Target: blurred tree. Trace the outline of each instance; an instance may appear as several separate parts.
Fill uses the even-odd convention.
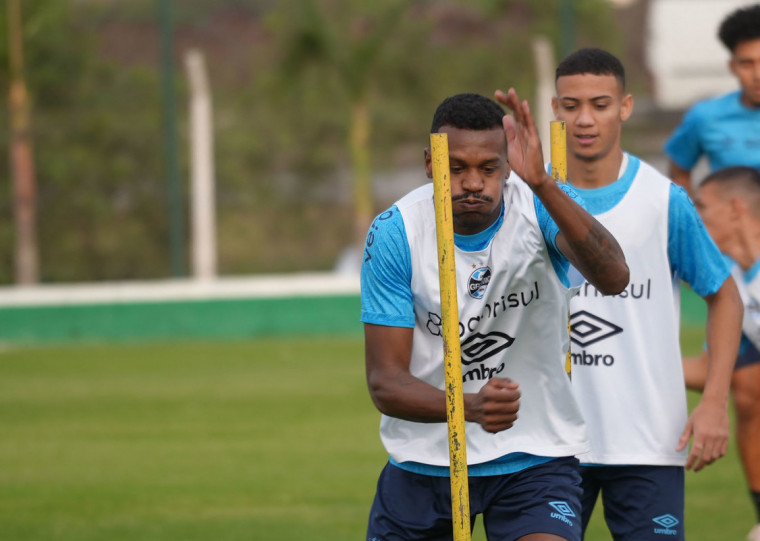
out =
[[[444,97],[464,90],[490,95],[496,87],[515,86],[524,96],[532,97],[534,75],[529,43],[535,33],[558,37],[560,0],[306,0],[185,0],[173,4],[177,55],[192,45],[206,53],[214,96],[218,193],[218,226],[221,275],[330,269],[343,248],[367,231],[358,224],[353,181],[361,169],[388,174],[409,167],[425,183],[422,154],[433,109]],[[154,0],[23,0],[27,86],[35,112],[34,133],[39,196],[38,237],[43,282],[144,279],[170,276],[168,229],[163,174],[158,35]],[[575,0],[578,45],[595,44],[615,49],[616,30],[607,0]],[[13,282],[12,202],[9,188],[0,190],[0,284]],[[374,187],[376,202],[364,203],[365,220],[395,200],[396,194]],[[0,87],[6,92],[9,85],[7,40],[0,40]],[[8,152],[0,152],[0,178],[7,183]],[[9,131],[0,129],[0,147],[9,148]],[[178,123],[183,134],[187,112],[180,105]],[[180,75],[176,84],[181,104],[186,89]],[[9,125],[8,108],[0,108],[0,124]],[[6,28],[6,9],[0,9],[0,28]],[[181,152],[181,169],[186,172],[187,153]]]
[[[10,78],[9,101],[11,136],[11,149],[10,153],[14,199],[13,205],[15,242],[14,258],[15,280],[17,284],[28,285],[37,283],[39,279],[39,270],[36,225],[36,185],[32,147],[29,102],[24,74],[22,17],[20,0],[7,0],[8,24],[7,29],[10,65]]]
[[[347,144],[350,151],[354,193],[355,228],[354,237],[358,252],[361,253],[363,241],[373,216],[370,153],[372,87],[378,74],[376,70],[379,60],[390,40],[399,39],[394,33],[403,13],[408,9],[409,2],[402,0],[387,2],[320,2],[319,6],[312,0],[298,0],[295,5],[283,3],[282,8],[287,14],[273,17],[282,30],[283,50],[282,69],[288,88],[295,90],[302,71],[309,66],[323,67],[333,71],[347,98],[351,118]],[[281,24],[284,19],[288,25]]]

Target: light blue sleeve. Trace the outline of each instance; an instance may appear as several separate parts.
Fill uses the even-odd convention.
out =
[[[668,255],[672,271],[677,273],[680,278],[689,284],[698,295],[704,297],[718,291],[730,274],[730,270],[726,264],[724,258],[709,235],[692,202],[682,187],[672,184],[670,190],[668,217]]]
[[[686,170],[691,170],[696,164],[703,152],[700,140],[700,118],[699,107],[693,107],[685,114],[681,123],[666,142],[664,148],[665,152],[675,164]]]
[[[411,261],[410,250],[401,213],[395,205],[376,217],[369,229],[365,242],[361,272],[361,322],[389,326],[413,328],[415,323],[413,299],[411,288]]]
[[[558,249],[556,243],[556,238],[559,232],[559,228],[554,220],[539,199],[534,193],[534,203],[536,211],[538,223],[543,235],[549,251],[551,261],[557,275],[565,286],[569,286],[568,271],[570,264],[563,254]],[[583,200],[571,187],[566,184],[558,184],[560,188],[564,191],[577,203],[585,209],[586,207]]]

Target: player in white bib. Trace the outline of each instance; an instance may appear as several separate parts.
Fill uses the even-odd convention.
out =
[[[742,340],[731,383],[736,420],[736,440],[756,516],[757,523],[748,536],[748,541],[760,541],[760,170],[745,166],[736,166],[720,169],[707,176],[696,190],[695,205],[712,237],[721,251],[731,259],[732,273],[740,292],[745,309],[742,325]],[[704,351],[701,357],[684,359],[684,370],[687,387],[698,390],[703,390],[707,368],[707,355]]]
[[[580,480],[576,455],[588,448],[583,422],[563,366],[570,341],[567,330],[569,299],[574,292],[567,278],[569,262],[583,270],[585,277],[606,293],[620,292],[628,282],[627,266],[617,241],[544,171],[538,134],[526,104],[513,91],[496,94],[514,113],[506,117],[497,102],[476,94],[461,94],[445,99],[436,110],[430,132],[448,135],[462,364],[471,519],[482,513],[488,538],[525,541],[580,540]],[[370,514],[366,540],[449,540],[453,536],[436,231],[432,185],[428,184],[411,192],[374,220],[366,239],[362,275],[362,318],[365,328],[367,386],[374,403],[382,413],[380,435],[391,458],[381,474]],[[425,151],[426,173],[432,177],[430,149]]]
[[[740,297],[719,252],[706,231],[685,192],[646,163],[622,151],[620,141],[622,124],[632,113],[633,97],[626,93],[624,68],[616,57],[601,49],[581,49],[566,57],[556,68],[555,117],[567,123],[568,181],[586,203],[588,209],[620,242],[630,269],[630,284],[621,294],[606,296],[587,283],[571,301],[572,347],[572,386],[588,427],[591,451],[580,454],[583,480],[583,519],[585,528],[601,491],[606,522],[616,541],[684,539],[684,466],[698,470],[725,454],[728,441],[728,405],[729,383],[740,335],[741,305]],[[684,280],[707,301],[709,315],[707,332],[710,373],[701,403],[688,415],[679,343],[678,277]],[[688,442],[693,438],[691,451],[687,453]]]

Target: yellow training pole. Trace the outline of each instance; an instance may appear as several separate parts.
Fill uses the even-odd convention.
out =
[[[551,163],[551,175],[556,181],[565,184],[567,181],[567,150],[566,125],[564,121],[550,121],[550,141]],[[565,369],[567,374],[570,375],[572,367],[571,358],[571,352],[569,348],[566,356]],[[570,324],[568,320],[568,333],[570,333]]]
[[[447,134],[430,134],[438,253],[442,312],[442,326],[450,464],[452,503],[453,537],[454,541],[467,541],[471,540],[469,495],[466,452],[464,409],[456,280],[449,160]]]
[[[551,175],[555,180],[562,183],[566,183],[567,179],[567,159],[566,126],[564,121],[550,121]]]

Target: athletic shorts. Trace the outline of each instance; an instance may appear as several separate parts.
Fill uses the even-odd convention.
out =
[[[742,335],[742,340],[740,349],[734,369],[736,370],[746,366],[760,362],[760,353],[754,345]]]
[[[510,474],[485,477],[469,477],[471,529],[477,515],[482,514],[488,540],[511,541],[532,533],[551,533],[573,541],[581,541],[580,504],[580,481],[578,461],[572,457],[563,457]],[[377,490],[370,514],[366,540],[371,541],[410,541],[417,540],[436,541],[451,540],[453,536],[450,478],[422,475],[404,470],[389,463],[385,466],[378,481]]]
[[[615,541],[645,541],[684,540],[684,468],[679,466],[582,466],[581,470],[583,494],[582,499],[582,522],[584,532],[587,526],[599,493],[601,490],[605,521]]]

